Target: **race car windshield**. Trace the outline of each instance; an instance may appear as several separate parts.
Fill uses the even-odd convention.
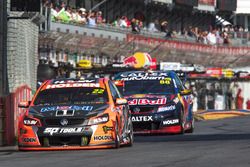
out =
[[[60,88],[58,89],[49,89],[41,91],[36,98],[34,102],[34,105],[58,105],[77,104],[104,104],[108,102],[108,96],[106,90],[101,88]]]
[[[167,82],[168,81],[150,80],[142,80],[138,81],[126,81],[124,85],[124,89],[123,91],[125,96],[136,94],[174,94],[174,88],[173,84],[171,80]]]

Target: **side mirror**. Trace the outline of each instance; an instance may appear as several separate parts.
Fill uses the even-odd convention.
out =
[[[31,102],[32,101],[22,101],[24,102],[19,102],[18,107],[21,108],[28,108]]]
[[[116,104],[119,105],[124,105],[128,104],[128,101],[126,99],[122,98],[117,98],[116,100]]]
[[[192,90],[186,89],[183,90],[179,93],[182,95],[188,95],[192,94]]]

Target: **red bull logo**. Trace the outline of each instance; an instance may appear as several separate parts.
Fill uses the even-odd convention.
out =
[[[136,64],[137,64],[136,58],[134,56],[130,56],[124,59],[124,63],[125,65],[134,66]]]
[[[150,67],[151,63],[152,65],[152,60],[151,56],[147,53],[142,52],[139,52],[135,53],[135,54],[124,59],[124,65],[126,65],[136,68],[146,68]]]

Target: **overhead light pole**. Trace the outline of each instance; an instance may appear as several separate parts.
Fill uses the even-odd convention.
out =
[[[7,0],[0,0],[0,23],[1,21],[0,28],[0,65],[0,97],[2,97],[8,94],[8,88],[7,71]]]

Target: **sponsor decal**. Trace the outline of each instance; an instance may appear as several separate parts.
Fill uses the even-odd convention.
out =
[[[94,80],[64,80],[60,81],[54,81],[53,84],[59,84],[72,83],[92,83],[96,81]]]
[[[167,99],[165,98],[163,98],[161,99],[152,100],[148,99],[133,99],[128,101],[128,104],[131,105],[159,105],[166,104]]]
[[[171,80],[173,79],[170,78],[164,78],[166,79],[160,80],[160,84],[162,85],[165,84],[167,85],[171,84]]]
[[[28,142],[26,143],[31,142],[36,142],[36,138],[23,138],[23,142]]]
[[[158,112],[171,111],[176,109],[176,106],[174,105],[169,105],[171,106],[160,107],[158,108]]]
[[[167,120],[163,121],[163,125],[169,125],[178,124],[179,123],[179,119],[175,119],[171,120]]]
[[[103,126],[103,130],[106,135],[108,132],[109,131],[113,131],[113,127]]]
[[[144,122],[153,121],[153,117],[151,116],[132,116],[132,122]]]
[[[97,141],[109,140],[113,140],[113,137],[111,136],[94,136],[94,140]]]
[[[68,120],[66,119],[62,119],[61,118],[60,123],[62,126],[66,126],[68,124]]]
[[[140,109],[141,108],[137,107],[133,109],[133,112],[138,113],[140,112]]]
[[[98,83],[63,83],[59,84],[55,84],[47,85],[46,89],[62,88],[66,88],[79,87],[100,87],[100,84]]]
[[[84,129],[83,127],[80,127],[76,128],[46,128],[43,133],[45,134],[49,134],[49,135],[53,136],[53,134],[69,134],[82,133]]]
[[[57,110],[76,110],[91,111],[93,108],[93,106],[78,106],[72,105],[74,106],[61,106],[45,107],[41,108],[40,112],[56,111]]]
[[[93,123],[96,124],[102,123],[103,122],[107,122],[109,118],[108,117],[107,115],[106,117],[104,116],[102,117],[98,117],[93,119]]]
[[[127,81],[136,80],[162,80],[167,77],[168,77],[168,74],[163,72],[161,73],[153,72],[151,73],[133,73],[125,74],[121,74],[121,78],[122,76],[121,80]]]
[[[24,119],[24,121],[23,121],[25,125],[36,125],[38,121],[36,120],[28,119]]]

